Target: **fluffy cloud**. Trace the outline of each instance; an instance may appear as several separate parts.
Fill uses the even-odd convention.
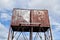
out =
[[[11,16],[7,13],[1,13],[1,17],[0,15],[1,20],[5,21],[10,20],[11,20]]]
[[[8,29],[6,28],[5,27],[1,22],[0,24],[0,40],[7,40],[8,36]]]
[[[27,8],[28,6],[28,0],[0,0],[0,8],[10,8],[11,9],[16,7],[17,8]]]
[[[52,25],[60,25],[60,23],[56,22],[56,20],[53,20],[55,19],[49,16],[51,26]]]
[[[46,8],[50,8],[51,10],[51,8],[56,6],[57,4],[58,6],[58,1],[60,0],[31,0],[28,5],[29,5],[30,8],[41,8],[39,9],[44,8],[42,9]]]
[[[28,6],[29,0],[15,0],[14,3],[16,8],[28,8]]]
[[[0,0],[0,8],[13,8],[14,7],[14,3],[13,0]]]
[[[59,32],[60,30],[60,25],[56,25],[54,26],[55,28],[53,32],[54,33]]]

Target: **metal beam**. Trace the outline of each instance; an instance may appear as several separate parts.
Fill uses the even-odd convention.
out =
[[[44,31],[45,40],[46,40],[46,35]]]
[[[8,36],[8,40],[10,40],[10,31],[11,27],[10,26]]]
[[[52,35],[52,31],[50,26],[50,30],[51,40],[53,40]]]
[[[30,32],[30,40],[32,40],[32,37],[33,27],[31,27]]]

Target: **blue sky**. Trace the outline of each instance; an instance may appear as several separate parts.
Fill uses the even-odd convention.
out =
[[[60,17],[59,19],[60,15],[60,0],[0,0],[0,40],[7,40],[8,31],[10,26],[11,19],[12,13],[13,8],[18,8],[31,9],[47,9],[49,14],[50,23],[52,28],[53,38],[55,40],[60,40]]]

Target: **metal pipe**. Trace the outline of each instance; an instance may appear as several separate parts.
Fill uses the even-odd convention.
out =
[[[53,40],[52,35],[52,31],[50,26],[50,30],[51,40]]]
[[[46,40],[46,35],[44,31],[45,40]]]
[[[12,40],[13,40],[14,36],[14,31],[12,29]]]
[[[10,26],[8,36],[8,40],[10,40],[10,31],[11,27]]]
[[[30,40],[32,40],[32,37],[33,27],[31,27],[30,32]]]

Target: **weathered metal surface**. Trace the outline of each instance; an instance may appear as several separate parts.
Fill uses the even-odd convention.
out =
[[[14,25],[19,26],[19,24],[29,24],[29,11],[27,10],[13,10],[12,20],[11,25]]]
[[[18,25],[23,26],[36,26],[45,27],[49,27],[50,26],[49,22],[48,11],[49,10],[31,10],[33,9],[30,10],[26,9],[28,10],[24,9],[26,10],[22,9],[14,9],[13,12],[11,25],[14,26],[20,26]]]
[[[40,24],[40,27],[50,27],[48,14],[48,10],[32,10],[31,13],[31,22],[33,23]]]

